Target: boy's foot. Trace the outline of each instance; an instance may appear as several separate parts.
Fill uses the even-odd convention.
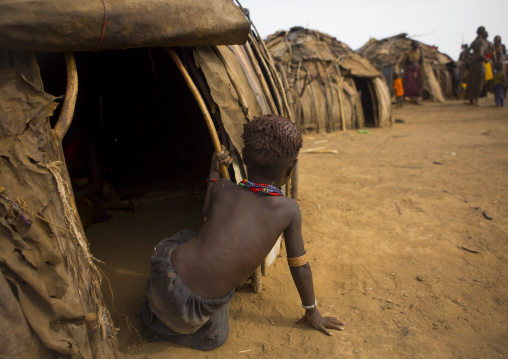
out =
[[[142,324],[141,333],[143,337],[150,339],[157,335],[147,326],[143,323]]]
[[[145,337],[148,341],[148,343],[155,343],[160,341],[164,341],[166,339],[164,339],[159,336],[144,324],[143,324],[141,329],[141,333],[143,337]]]

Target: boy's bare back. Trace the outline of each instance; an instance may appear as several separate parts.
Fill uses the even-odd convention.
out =
[[[196,294],[209,299],[222,297],[246,280],[263,261],[276,242],[280,234],[290,227],[293,232],[301,234],[291,236],[292,242],[302,241],[300,211],[298,205],[293,199],[280,196],[265,196],[254,193],[227,180],[221,179],[212,185],[210,196],[210,204],[205,211],[206,220],[200,232],[192,239],[175,249],[171,259],[175,270],[182,279]]]

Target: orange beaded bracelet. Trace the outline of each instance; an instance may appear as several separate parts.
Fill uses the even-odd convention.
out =
[[[307,260],[306,251],[302,256],[296,257],[289,257],[287,258],[288,264],[291,267],[297,267],[305,265],[308,261]]]

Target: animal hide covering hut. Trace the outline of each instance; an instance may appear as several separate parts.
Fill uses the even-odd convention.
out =
[[[282,81],[265,47],[251,27],[243,11],[230,0],[164,0],[86,2],[62,0],[1,0],[0,5],[0,270],[0,358],[114,358],[117,350],[115,327],[101,291],[102,272],[100,262],[90,251],[78,210],[68,148],[72,151],[72,135],[80,134],[83,143],[88,129],[93,134],[90,147],[108,170],[108,179],[118,185],[132,180],[135,172],[145,180],[161,184],[166,173],[150,170],[154,168],[188,168],[189,179],[198,178],[201,188],[207,175],[211,153],[223,144],[232,152],[234,164],[222,173],[237,182],[246,177],[241,156],[243,124],[254,117],[271,112],[291,116]],[[85,164],[72,166],[92,180]],[[273,253],[264,266],[273,262],[277,252]],[[70,147],[61,143],[69,137]],[[253,276],[259,279],[260,268]]]
[[[438,52],[436,48],[419,42],[420,47],[423,53],[423,66],[421,70],[422,82],[422,98],[444,103],[446,97],[450,97],[453,95],[452,80],[450,73],[449,68],[453,61],[448,55]],[[381,40],[371,39],[363,46],[358,51],[372,62],[377,69],[382,72],[393,96],[393,76],[395,72],[400,72],[402,67],[400,61],[404,54],[410,50],[412,40],[405,33]]]
[[[295,27],[287,31],[280,31],[267,37],[266,43],[275,60],[285,71],[294,103],[296,123],[302,131],[332,132],[339,130],[369,127],[383,127],[391,124],[392,113],[389,90],[380,72],[364,57],[354,52],[346,45],[329,35],[313,30]]]

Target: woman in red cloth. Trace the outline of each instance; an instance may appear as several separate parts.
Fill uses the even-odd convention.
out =
[[[418,42],[412,40],[411,47],[408,52],[404,54],[399,62],[405,64],[405,76],[404,87],[405,97],[414,98],[415,104],[420,104],[420,100],[422,84],[421,79],[421,71],[423,63],[423,55],[422,51]]]

